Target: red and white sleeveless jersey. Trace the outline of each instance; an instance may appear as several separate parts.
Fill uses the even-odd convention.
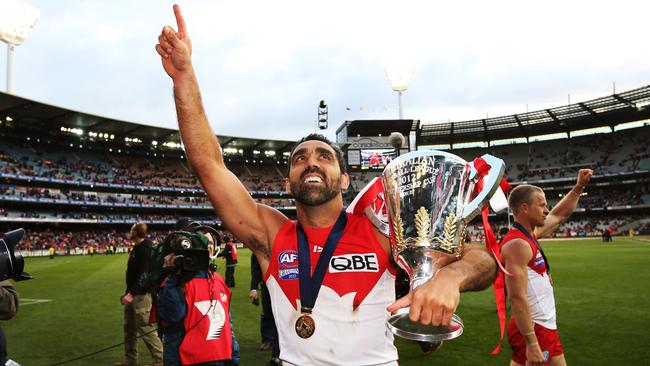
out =
[[[524,234],[516,228],[512,228],[503,238],[502,243],[504,244],[513,239],[523,239],[528,243],[533,253],[532,259],[528,263],[528,275],[527,298],[533,322],[541,325],[549,329],[557,329],[556,318],[556,312],[553,289],[550,278],[546,270],[546,265],[543,256],[535,244]],[[537,239],[534,235],[532,232],[533,237]]]
[[[331,259],[311,315],[315,322],[315,333],[310,337],[305,339],[298,337],[294,325],[301,315],[300,307],[296,221],[288,221],[282,226],[273,243],[272,253],[265,279],[270,295],[280,341],[281,359],[288,365],[334,365],[338,366],[353,365],[397,365],[398,354],[393,342],[393,335],[385,325],[390,314],[386,309],[395,299],[395,272],[389,261],[389,257],[376,238],[369,220],[361,215],[348,214],[348,221],[342,236]],[[309,243],[311,268],[313,272],[325,242],[332,228],[304,228]]]

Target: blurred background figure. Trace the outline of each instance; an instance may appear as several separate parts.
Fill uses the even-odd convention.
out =
[[[19,299],[18,293],[14,287],[9,281],[5,280],[6,281],[0,281],[0,320],[8,320],[14,317],[18,311]],[[15,362],[8,359],[7,350],[7,345],[4,333],[0,327],[0,362],[4,365],[18,365]]]
[[[152,303],[152,297],[150,291],[149,274],[150,270],[149,263],[153,244],[147,237],[147,225],[143,223],[137,223],[132,226],[130,233],[133,247],[129,254],[126,273],[126,291],[119,299],[124,308],[124,334],[125,356],[121,361],[116,362],[113,366],[126,366],[137,365],[138,358],[137,341],[138,335],[142,337],[153,359],[151,366],[162,366],[163,352],[162,342],[155,332],[156,328],[149,322]]]
[[[224,236],[225,246],[223,252],[219,253],[217,257],[223,257],[226,261],[225,283],[228,287],[233,288],[235,287],[235,279],[234,275],[236,266],[238,262],[235,244],[230,236]]]
[[[271,350],[271,365],[280,365],[280,361],[279,356],[280,352],[278,335],[272,310],[271,302],[268,290],[263,280],[263,276],[262,271],[256,256],[253,254],[251,257],[251,281],[249,297],[254,305],[259,305],[261,296],[262,308],[260,318],[260,323],[261,341],[259,349],[263,351]]]

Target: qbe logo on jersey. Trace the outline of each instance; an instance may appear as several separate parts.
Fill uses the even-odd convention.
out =
[[[335,256],[330,260],[329,273],[350,272],[379,272],[379,267],[377,257],[375,253],[369,253],[367,254],[352,254]]]
[[[293,250],[287,250],[280,253],[278,257],[278,277],[283,280],[297,279],[299,275],[298,262],[298,255],[297,251]]]

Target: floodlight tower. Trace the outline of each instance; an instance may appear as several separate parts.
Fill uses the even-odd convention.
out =
[[[384,69],[386,75],[391,85],[392,89],[398,93],[398,100],[399,120],[403,119],[403,113],[402,96],[403,92],[407,90],[412,77],[414,71],[413,67],[395,66],[391,66]]]
[[[318,127],[322,130],[327,129],[328,127],[328,106],[325,100],[321,100],[318,106]]]
[[[0,2],[0,41],[7,43],[7,93],[11,93],[13,84],[13,62],[15,46],[22,44],[25,40],[34,26],[40,18],[40,10],[18,0],[4,0]]]

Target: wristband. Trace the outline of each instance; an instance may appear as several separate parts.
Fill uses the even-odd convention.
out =
[[[533,346],[538,345],[538,344],[537,340],[536,342],[526,344],[528,345],[526,346]]]

